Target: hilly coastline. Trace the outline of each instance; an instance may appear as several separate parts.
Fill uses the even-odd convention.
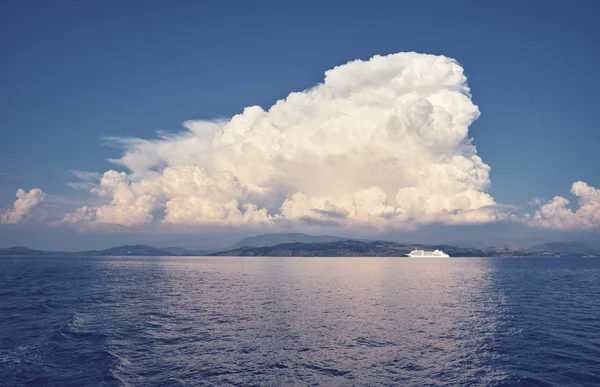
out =
[[[346,240],[337,242],[313,243],[286,243],[273,246],[252,247],[248,246],[215,253],[211,255],[222,256],[286,256],[309,257],[313,256],[328,257],[348,257],[353,256],[378,257],[402,257],[414,249],[425,249],[429,250],[440,249],[454,257],[591,257],[600,256],[600,251],[584,244],[572,242],[567,243],[557,242],[538,245],[525,249],[510,249],[503,246],[481,249],[460,247],[449,245],[402,244],[383,241],[368,241]]]
[[[312,235],[301,233],[276,233],[272,234],[267,234],[248,237],[239,241],[226,250],[233,250],[244,247],[257,247],[272,246],[289,243],[315,243],[338,242],[350,240],[362,240],[360,239],[326,235]]]
[[[19,246],[0,249],[0,256],[209,256],[284,256],[307,257],[403,257],[413,249],[440,249],[454,257],[600,257],[600,249],[578,242],[554,242],[535,245],[528,248],[512,248],[505,246],[478,248],[462,247],[444,244],[440,245],[406,244],[387,241],[377,241],[353,239],[324,235],[316,236],[296,233],[268,234],[243,239],[229,248],[217,251],[201,250],[192,250],[176,247],[167,247],[159,248],[147,245],[127,245],[100,250],[90,250],[71,252],[37,250]]]
[[[157,248],[146,245],[126,245],[100,250],[90,250],[73,252],[55,251],[36,250],[20,246],[0,249],[0,255],[7,255],[50,256],[54,255],[57,256],[73,255],[82,256],[175,256],[206,255],[207,251],[199,251],[195,252],[177,248]]]

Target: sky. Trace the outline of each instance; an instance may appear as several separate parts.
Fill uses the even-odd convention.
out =
[[[101,248],[123,243],[175,244],[198,248],[226,244],[238,237],[264,232],[298,231],[429,241],[510,240],[530,236],[532,240],[570,238],[597,239],[600,223],[600,170],[597,63],[600,56],[597,2],[437,1],[307,2],[180,1],[175,3],[96,1],[7,1],[0,15],[0,246],[23,245],[40,248]]]

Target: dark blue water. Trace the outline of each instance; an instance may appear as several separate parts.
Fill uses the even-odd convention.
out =
[[[61,258],[0,258],[0,385],[96,386],[221,385],[454,385],[600,385],[600,259],[464,259],[344,258]]]

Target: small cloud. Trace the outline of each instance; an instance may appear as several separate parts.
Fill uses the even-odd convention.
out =
[[[73,189],[78,190],[90,191],[99,184],[98,183],[102,177],[102,174],[95,172],[77,170],[68,171],[81,181],[77,182],[69,182],[65,184]]]
[[[337,210],[325,210],[314,208],[312,211],[327,218],[340,219],[344,219],[348,217],[348,213],[347,211]]]
[[[20,222],[29,215],[30,211],[42,201],[45,199],[45,195],[39,188],[34,188],[27,193],[22,189],[17,190],[16,194],[17,198],[13,205],[13,208],[7,210],[0,215],[0,223],[7,224],[15,224]]]
[[[71,173],[76,177],[82,180],[100,180],[102,176],[102,174],[100,173],[87,171],[75,170],[70,170]]]
[[[540,207],[542,204],[544,199],[537,197],[527,202],[531,206]]]
[[[95,212],[91,207],[85,206],[77,209],[72,213],[67,214],[63,218],[58,224],[75,225],[83,223],[84,224],[88,224],[92,222],[95,217]]]
[[[78,190],[86,191],[90,191],[98,185],[91,182],[69,182],[65,184],[73,189]]]
[[[333,220],[323,219],[312,217],[306,216],[302,216],[299,220],[309,225],[330,226],[338,226],[341,225],[337,222]]]
[[[551,229],[562,230],[590,230],[595,229],[600,230],[600,190],[581,181],[573,183],[570,193],[578,198],[578,207],[575,212],[569,208],[569,200],[560,196],[556,196],[550,201],[542,205],[541,201],[535,202],[540,208],[532,215],[526,214],[523,221],[532,226]]]

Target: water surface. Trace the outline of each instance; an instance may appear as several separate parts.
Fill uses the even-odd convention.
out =
[[[221,257],[167,258],[14,257],[0,259],[0,385],[96,386],[229,385],[600,385],[600,259],[490,259],[324,258],[267,258]]]

